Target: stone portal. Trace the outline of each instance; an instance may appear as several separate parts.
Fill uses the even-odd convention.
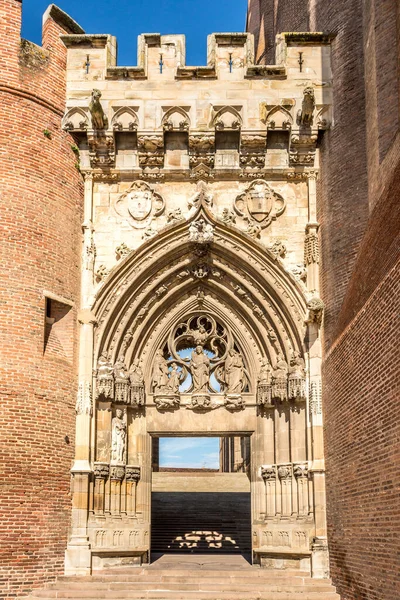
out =
[[[80,575],[105,566],[147,563],[151,557],[151,483],[156,437],[171,434],[230,436],[249,440],[251,507],[251,560],[265,568],[297,568],[320,578],[328,576],[322,434],[320,328],[323,310],[318,283],[319,256],[315,185],[318,174],[317,138],[330,122],[330,53],[324,36],[281,36],[277,67],[254,66],[251,34],[216,34],[209,37],[209,66],[188,68],[184,63],[184,36],[141,35],[138,67],[115,67],[115,40],[110,36],[62,36],[68,50],[68,106],[63,126],[74,134],[80,149],[80,167],[85,176],[85,209],[80,326],[80,364],[77,415],[76,459],[73,469],[73,519],[66,557],[66,573]],[[299,47],[310,67],[305,74],[296,69]],[[91,71],[81,71],[89,50]],[[227,447],[223,449],[225,460],[232,462]]]

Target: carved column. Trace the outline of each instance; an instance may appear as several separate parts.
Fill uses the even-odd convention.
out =
[[[297,511],[298,515],[304,517],[309,514],[308,484],[308,467],[306,463],[298,463],[293,465],[293,470],[297,485]]]
[[[105,482],[108,478],[109,474],[109,464],[99,462],[94,464],[94,510],[95,514],[99,515],[104,514],[105,506]]]
[[[127,496],[127,515],[131,517],[136,516],[136,502],[137,484],[140,478],[140,467],[135,465],[126,465],[126,474]]]
[[[270,466],[262,467],[261,474],[263,478],[265,483],[266,505],[265,515],[266,519],[274,518],[276,514],[276,480],[277,474],[275,464]]]
[[[88,243],[92,247],[92,210],[93,182],[91,176],[87,176],[85,180],[84,213],[84,241],[82,253],[82,264],[81,309],[78,315],[79,327],[79,383],[76,407],[76,414],[75,460],[72,469],[73,479],[71,533],[66,550],[65,561],[65,575],[86,575],[91,573],[91,556],[87,528],[87,523],[89,507],[89,486],[91,470],[90,462],[91,458],[91,432],[93,408],[92,404],[93,334],[93,328],[96,321],[89,308],[93,284],[93,271],[91,258],[88,262]]]
[[[111,515],[121,515],[121,486],[125,473],[125,467],[122,465],[112,465],[110,468],[111,494]]]
[[[281,508],[280,512],[281,516],[287,518],[291,516],[292,512],[292,468],[291,464],[287,464],[283,465],[278,465],[278,476],[280,481],[281,489]]]

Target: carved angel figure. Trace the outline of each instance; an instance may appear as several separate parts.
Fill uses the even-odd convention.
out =
[[[244,386],[244,367],[243,360],[241,354],[237,352],[233,349],[228,351],[228,356],[225,363],[225,381],[227,388],[226,390],[228,394],[240,394]]]
[[[157,350],[156,354],[153,368],[152,381],[153,390],[154,394],[164,393],[168,385],[169,379],[169,374],[167,362],[165,359],[161,350]]]
[[[190,366],[193,380],[193,393],[207,393],[208,389],[209,375],[209,367],[210,363],[209,359],[203,351],[202,345],[198,345],[192,353]]]
[[[195,346],[204,346],[205,343],[209,336],[204,326],[200,325],[198,330],[193,330],[192,329],[191,334],[193,338]]]
[[[123,463],[125,458],[126,436],[126,424],[124,418],[124,412],[120,409],[116,409],[116,416],[112,420],[112,455],[111,460],[115,463]]]

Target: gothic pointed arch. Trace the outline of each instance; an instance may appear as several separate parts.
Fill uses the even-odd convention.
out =
[[[213,127],[217,130],[234,129],[240,129],[243,125],[243,120],[241,115],[238,109],[233,106],[225,106],[221,107],[214,107],[214,113],[212,119],[211,127]]]
[[[293,119],[291,114],[289,110],[284,107],[279,105],[271,107],[264,104],[262,107],[262,119],[260,119],[266,123],[267,129],[290,129],[293,123]]]
[[[165,131],[186,131],[190,129],[191,121],[188,112],[183,107],[179,106],[174,106],[166,111],[162,119],[162,126]]]
[[[85,131],[89,126],[89,122],[88,115],[85,110],[79,107],[75,107],[68,110],[65,114],[62,120],[62,129],[69,131]]]
[[[108,276],[98,293],[93,308],[98,324],[95,340],[95,359],[106,352],[112,364],[122,358],[128,368],[137,359],[141,358],[146,381],[150,379],[154,357],[159,350],[164,348],[171,333],[178,323],[189,322],[191,318],[210,318],[232,336],[231,347],[237,349],[244,357],[250,390],[254,392],[254,384],[263,359],[267,358],[274,367],[282,354],[288,363],[293,352],[304,353],[304,323],[306,312],[306,300],[299,284],[283,267],[272,253],[248,235],[218,220],[208,208],[201,205],[189,220],[179,222],[167,227],[117,264]],[[206,241],[196,234],[199,228],[208,232]]]
[[[117,110],[112,118],[111,124],[113,129],[119,131],[136,131],[138,127],[138,118],[137,114],[133,108],[129,107],[122,107]]]

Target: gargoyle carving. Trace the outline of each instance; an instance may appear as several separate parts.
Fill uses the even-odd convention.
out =
[[[100,99],[102,94],[97,88],[92,91],[91,101],[89,105],[89,110],[91,114],[92,122],[92,128],[95,130],[102,130],[108,128],[108,120],[105,114],[101,104]]]

